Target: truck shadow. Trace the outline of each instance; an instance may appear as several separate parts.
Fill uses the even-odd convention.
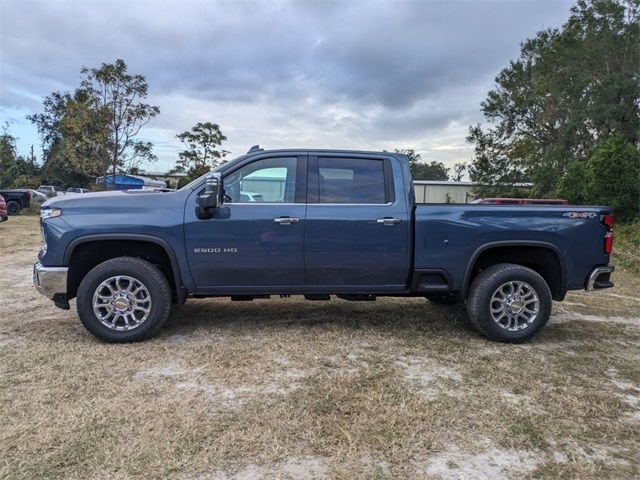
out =
[[[315,302],[294,298],[278,300],[256,300],[249,302],[232,302],[227,299],[190,300],[183,306],[174,308],[162,331],[167,335],[190,332],[197,329],[228,330],[250,332],[287,328],[313,328],[372,329],[400,334],[422,330],[444,333],[451,332],[457,335],[471,333],[475,335],[468,323],[464,306],[460,305],[445,306],[433,305],[424,299],[417,298],[403,299],[384,298],[374,302],[353,302],[338,300]]]
[[[422,298],[382,298],[375,302],[352,302],[333,299],[329,301],[308,301],[295,297],[285,299],[259,300],[248,302],[232,302],[227,299],[212,299],[190,300],[182,307],[174,307],[167,322],[156,337],[161,341],[173,335],[202,337],[226,335],[241,336],[290,334],[311,337],[333,332],[348,335],[372,334],[410,341],[415,338],[420,344],[422,339],[441,340],[450,345],[457,343],[468,345],[479,343],[485,345],[494,343],[483,338],[470,324],[464,305],[435,305]],[[607,327],[602,323],[582,321],[557,321],[553,311],[551,321],[534,340],[516,348],[526,348],[530,345],[554,344],[558,342],[585,341],[611,332],[612,337],[624,336],[624,332],[616,332],[616,326]]]

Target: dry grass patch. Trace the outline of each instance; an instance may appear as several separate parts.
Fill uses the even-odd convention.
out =
[[[463,307],[434,307],[421,299],[384,299],[375,303],[309,302],[296,298],[236,303],[223,299],[194,300],[175,310],[165,328],[152,341],[131,345],[101,344],[83,329],[74,312],[58,310],[30,287],[30,267],[38,248],[37,223],[35,218],[15,217],[1,227],[0,246],[6,252],[0,260],[0,413],[4,421],[0,434],[0,478],[161,478],[208,479],[275,478],[473,478],[474,474],[494,478],[630,478],[639,474],[640,325],[635,300],[640,280],[629,272],[616,272],[617,288],[597,294],[570,293],[569,304],[555,304],[551,323],[533,343],[522,345],[493,344],[477,336],[467,324]]]
[[[540,461],[539,457],[531,452],[506,449],[499,449],[490,447],[472,454],[467,451],[462,451],[454,445],[445,452],[434,455],[416,464],[417,468],[427,475],[445,480],[455,480],[483,478],[497,480],[510,478],[523,477],[535,470]]]

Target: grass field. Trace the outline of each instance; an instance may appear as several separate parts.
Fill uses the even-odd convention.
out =
[[[614,273],[615,289],[594,293],[570,293],[564,303],[555,303],[551,322],[532,344],[504,345],[483,340],[467,325],[462,307],[436,307],[421,299],[383,299],[375,303],[309,302],[296,298],[233,303],[225,299],[194,300],[174,310],[166,326],[154,340],[138,344],[114,345],[102,344],[83,329],[74,310],[59,310],[31,287],[31,267],[40,245],[37,217],[18,216],[0,226],[0,478],[178,478],[182,479],[383,478],[632,478],[640,475],[640,277],[632,267],[638,251],[625,253],[625,264],[631,268]]]

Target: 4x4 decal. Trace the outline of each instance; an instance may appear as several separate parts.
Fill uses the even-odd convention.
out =
[[[580,219],[593,218],[597,216],[597,214],[593,212],[567,212],[563,214],[563,216],[576,219]]]

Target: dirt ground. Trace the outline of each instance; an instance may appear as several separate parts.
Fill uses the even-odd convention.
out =
[[[550,324],[531,344],[507,346],[483,340],[467,325],[462,307],[436,307],[421,299],[383,299],[377,302],[309,302],[296,298],[233,303],[225,299],[193,300],[175,311],[158,337],[140,344],[110,345],[98,341],[82,327],[73,308],[65,312],[37,293],[31,284],[31,270],[40,242],[36,217],[18,216],[0,226],[0,478],[177,478],[182,479],[465,478],[638,478],[640,472],[640,278],[625,271],[615,272],[616,288],[599,293],[570,293],[564,303],[555,303]]]

